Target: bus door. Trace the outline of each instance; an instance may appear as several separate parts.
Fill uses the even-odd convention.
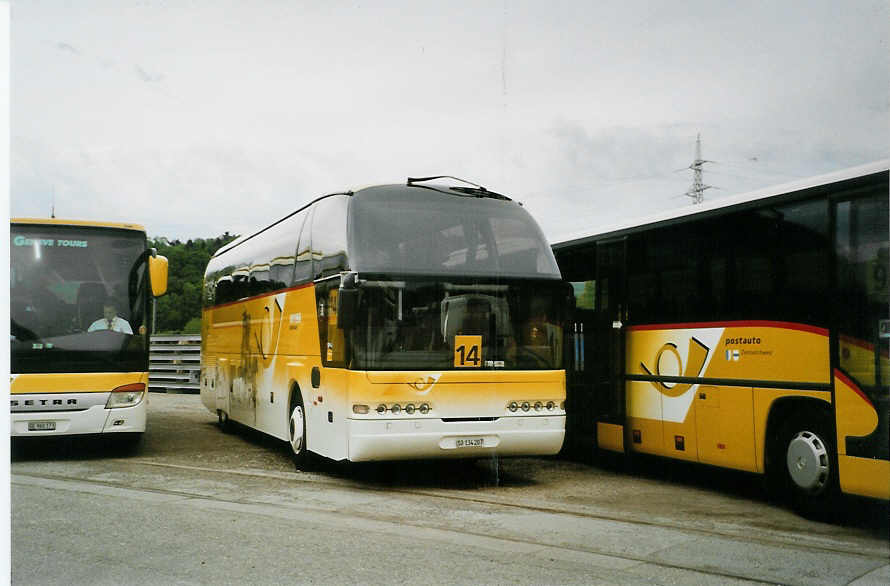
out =
[[[596,252],[596,307],[593,326],[588,334],[589,348],[586,365],[591,371],[595,404],[597,445],[602,449],[624,452],[625,403],[624,354],[625,345],[624,324],[627,318],[626,277],[626,238],[614,240],[598,242]]]
[[[570,448],[586,455],[592,454],[596,443],[596,413],[595,395],[593,391],[594,369],[596,362],[590,351],[590,340],[594,339],[595,326],[596,280],[594,259],[583,255],[583,260],[575,265],[584,267],[582,272],[570,276],[575,298],[574,310],[568,323],[564,330],[565,334],[566,394],[567,399],[566,416],[566,445]]]
[[[625,271],[625,239],[620,239],[577,247],[572,251],[557,252],[563,276],[572,284],[575,296],[574,312],[566,327],[565,351],[567,370],[567,427],[566,446],[589,454],[594,447],[623,452],[623,432],[625,409],[623,378]]]
[[[890,237],[887,220],[890,210],[885,183],[870,193],[834,203],[835,231],[836,279],[839,298],[834,307],[837,328],[834,363],[837,367],[834,378],[841,488],[846,492],[885,499],[890,498],[890,444],[890,330],[890,276]]]

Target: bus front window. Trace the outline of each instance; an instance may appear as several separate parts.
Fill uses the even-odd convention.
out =
[[[14,224],[11,228],[10,317],[11,368],[13,373],[40,372],[80,372],[129,371],[143,369],[147,306],[145,287],[146,244],[143,234],[126,230],[114,231],[68,226],[35,226]]]
[[[460,283],[426,282],[419,279],[408,281],[368,281],[361,285],[361,306],[359,323],[350,331],[352,368],[362,370],[412,370],[449,369],[455,367],[456,340],[463,336],[481,341],[476,351],[464,350],[465,367],[487,369],[557,369],[562,367],[562,332],[558,313],[563,290],[559,282],[515,280],[493,284],[476,282]]]

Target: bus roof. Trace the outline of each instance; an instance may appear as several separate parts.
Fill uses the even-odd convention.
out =
[[[63,226],[61,225],[109,228],[124,229],[145,232],[145,228],[142,225],[130,223],[108,222],[104,222],[85,220],[57,219],[58,218],[11,218],[10,223],[15,224],[48,225],[52,225]]]
[[[406,183],[386,184],[373,184],[343,191],[335,192],[320,196],[303,205],[292,212],[268,225],[240,236],[217,250],[213,256],[217,257],[253,238],[322,200],[336,195],[361,196],[362,192],[383,188],[389,188],[396,190],[426,189],[439,192],[448,195],[476,198],[495,199],[510,202],[514,201],[507,197],[462,179],[444,175],[440,176],[419,178],[408,178]],[[473,187],[450,186],[437,183],[424,183],[428,181],[439,179],[455,179],[460,182],[467,183]],[[522,206],[520,202],[513,202],[517,205]]]
[[[270,224],[246,234],[240,236],[223,246],[214,253],[213,258],[217,257],[268,230],[300,212],[305,210],[314,204],[324,199],[337,195],[353,195],[352,191],[346,191],[342,192],[336,192],[324,195],[316,198],[283,217]]]
[[[864,177],[890,170],[890,158],[879,161],[801,180],[768,187],[753,191],[712,200],[703,204],[691,205],[649,216],[602,226],[596,229],[568,234],[553,241],[552,248],[557,249],[608,236],[617,236],[624,232],[643,227],[651,227],[677,220],[699,216],[705,216],[731,208],[775,197],[804,192],[813,189],[832,184]]]

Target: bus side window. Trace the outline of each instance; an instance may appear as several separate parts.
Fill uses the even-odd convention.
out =
[[[232,277],[230,276],[224,276],[217,281],[215,291],[215,296],[213,299],[211,304],[220,304],[227,303],[235,299],[234,295]]]
[[[346,256],[347,244],[347,208],[349,200],[347,196],[336,195],[322,200],[316,204],[312,221],[312,256],[314,263],[314,279],[336,275],[348,268]]]
[[[335,280],[330,280],[316,285],[316,297],[318,301],[317,311],[320,349],[321,358],[325,366],[342,368],[346,366],[346,347],[344,330],[340,329],[337,324],[339,281]]]
[[[311,237],[311,218],[313,214],[314,208],[310,208],[305,214],[298,240],[293,280],[295,284],[303,284],[311,281],[313,277],[312,264]]]
[[[571,283],[574,290],[576,302],[576,309],[595,310],[596,288],[596,280],[587,280],[585,281],[577,281]]]

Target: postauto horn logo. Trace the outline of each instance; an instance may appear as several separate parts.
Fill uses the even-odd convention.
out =
[[[680,372],[684,378],[694,378],[700,374],[706,362],[710,349],[695,337],[691,337],[689,341],[689,347],[687,355],[687,362],[684,369],[683,360],[676,344],[669,342],[664,344],[657,352],[654,359],[654,369],[648,368],[644,362],[640,363],[641,368],[649,375],[661,376],[677,376]],[[684,382],[651,381],[652,385],[660,392],[669,397],[680,397],[692,387],[694,383]]]

